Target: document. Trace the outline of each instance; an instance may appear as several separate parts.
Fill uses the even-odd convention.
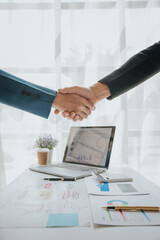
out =
[[[149,194],[149,190],[148,192],[144,187],[141,187],[139,183],[134,181],[132,182],[125,182],[107,183],[99,183],[95,176],[93,176],[85,178],[85,182],[87,190],[87,191],[89,194],[98,195],[119,195],[134,195]]]
[[[123,211],[108,210],[101,208],[103,207],[116,205],[119,206],[128,206],[126,205],[133,206],[160,206],[160,202],[159,200],[155,198],[155,196],[151,194],[152,195],[148,195],[126,196],[98,196],[90,195],[90,200],[93,223],[95,224],[106,225],[136,225],[160,225],[160,212],[156,212],[140,211],[139,212]]]
[[[90,226],[90,214],[88,202],[88,196],[86,190],[84,186],[84,180],[82,179],[75,182],[52,181],[52,182],[41,180],[45,177],[49,177],[46,175],[27,171],[20,176],[12,183],[10,185],[0,192],[0,228],[12,228],[17,227],[21,228],[30,227],[54,227],[58,225],[60,227],[71,226],[75,226],[75,221],[77,226]]]

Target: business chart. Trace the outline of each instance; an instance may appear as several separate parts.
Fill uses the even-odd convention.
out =
[[[76,182],[61,182],[63,181],[52,182],[41,180],[41,176],[46,177],[46,175],[37,173],[27,172],[18,178],[11,184],[2,191],[0,195],[0,228],[17,227],[48,227],[60,226],[64,226],[70,222],[72,227],[76,222],[76,226],[88,226],[90,223],[90,217],[88,205],[88,201],[86,189],[84,187],[84,181],[83,179]]]
[[[102,195],[136,195],[145,194],[149,194],[149,191],[136,182],[135,181],[131,182],[126,182],[108,183],[100,183],[95,176],[93,176],[85,178],[85,182],[87,190],[87,191],[89,194]]]
[[[104,208],[101,207],[112,206],[128,206],[126,205],[133,206],[160,206],[160,201],[155,198],[156,197],[152,195],[148,195],[126,196],[103,196],[99,197],[99,196],[90,195],[91,210],[92,214],[93,222],[94,224],[109,225],[160,225],[160,213],[158,212],[149,212],[145,211],[135,212],[124,211],[118,210],[120,211],[102,209]]]
[[[93,128],[89,128],[84,130],[80,129],[74,132],[71,137],[68,141],[67,145],[68,147],[68,153],[66,157],[66,161],[78,163],[97,165],[101,166],[105,166],[107,151],[109,151],[109,146],[111,135],[111,133],[112,129],[110,128],[105,129],[101,128],[97,129]]]

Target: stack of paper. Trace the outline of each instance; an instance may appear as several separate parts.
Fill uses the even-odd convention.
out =
[[[94,224],[109,225],[160,225],[160,212],[136,211],[109,210],[102,207],[113,206],[160,206],[160,202],[154,195],[149,193],[150,192],[143,188],[139,184],[135,182],[131,182],[103,183],[99,183],[95,177],[89,177],[85,178],[85,182],[90,201],[92,216],[93,222]]]
[[[29,172],[25,172],[20,176],[11,184],[3,190],[0,194],[0,228],[12,228],[17,227],[21,228],[30,227],[61,227],[90,226],[90,216],[87,193],[84,187],[84,179],[79,180],[75,182],[64,182],[60,181],[54,182],[45,181],[41,180],[42,175]]]

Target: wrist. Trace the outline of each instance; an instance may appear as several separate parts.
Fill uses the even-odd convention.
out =
[[[61,94],[57,92],[56,96],[52,104],[52,107],[56,109],[58,108],[59,104],[58,104],[60,100],[60,96]]]
[[[92,92],[94,96],[94,102],[96,103],[102,100],[103,99],[104,99],[110,96],[111,94],[109,89],[108,86],[102,83],[97,82],[97,83],[91,86],[90,89]]]

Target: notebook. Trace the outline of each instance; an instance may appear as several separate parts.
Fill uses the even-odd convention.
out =
[[[71,177],[80,178],[92,175],[92,169],[96,170],[100,173],[108,169],[110,160],[113,143],[115,132],[116,126],[99,126],[97,127],[72,127],[70,129],[62,163],[50,165],[31,165],[30,170],[56,176],[65,177]]]

